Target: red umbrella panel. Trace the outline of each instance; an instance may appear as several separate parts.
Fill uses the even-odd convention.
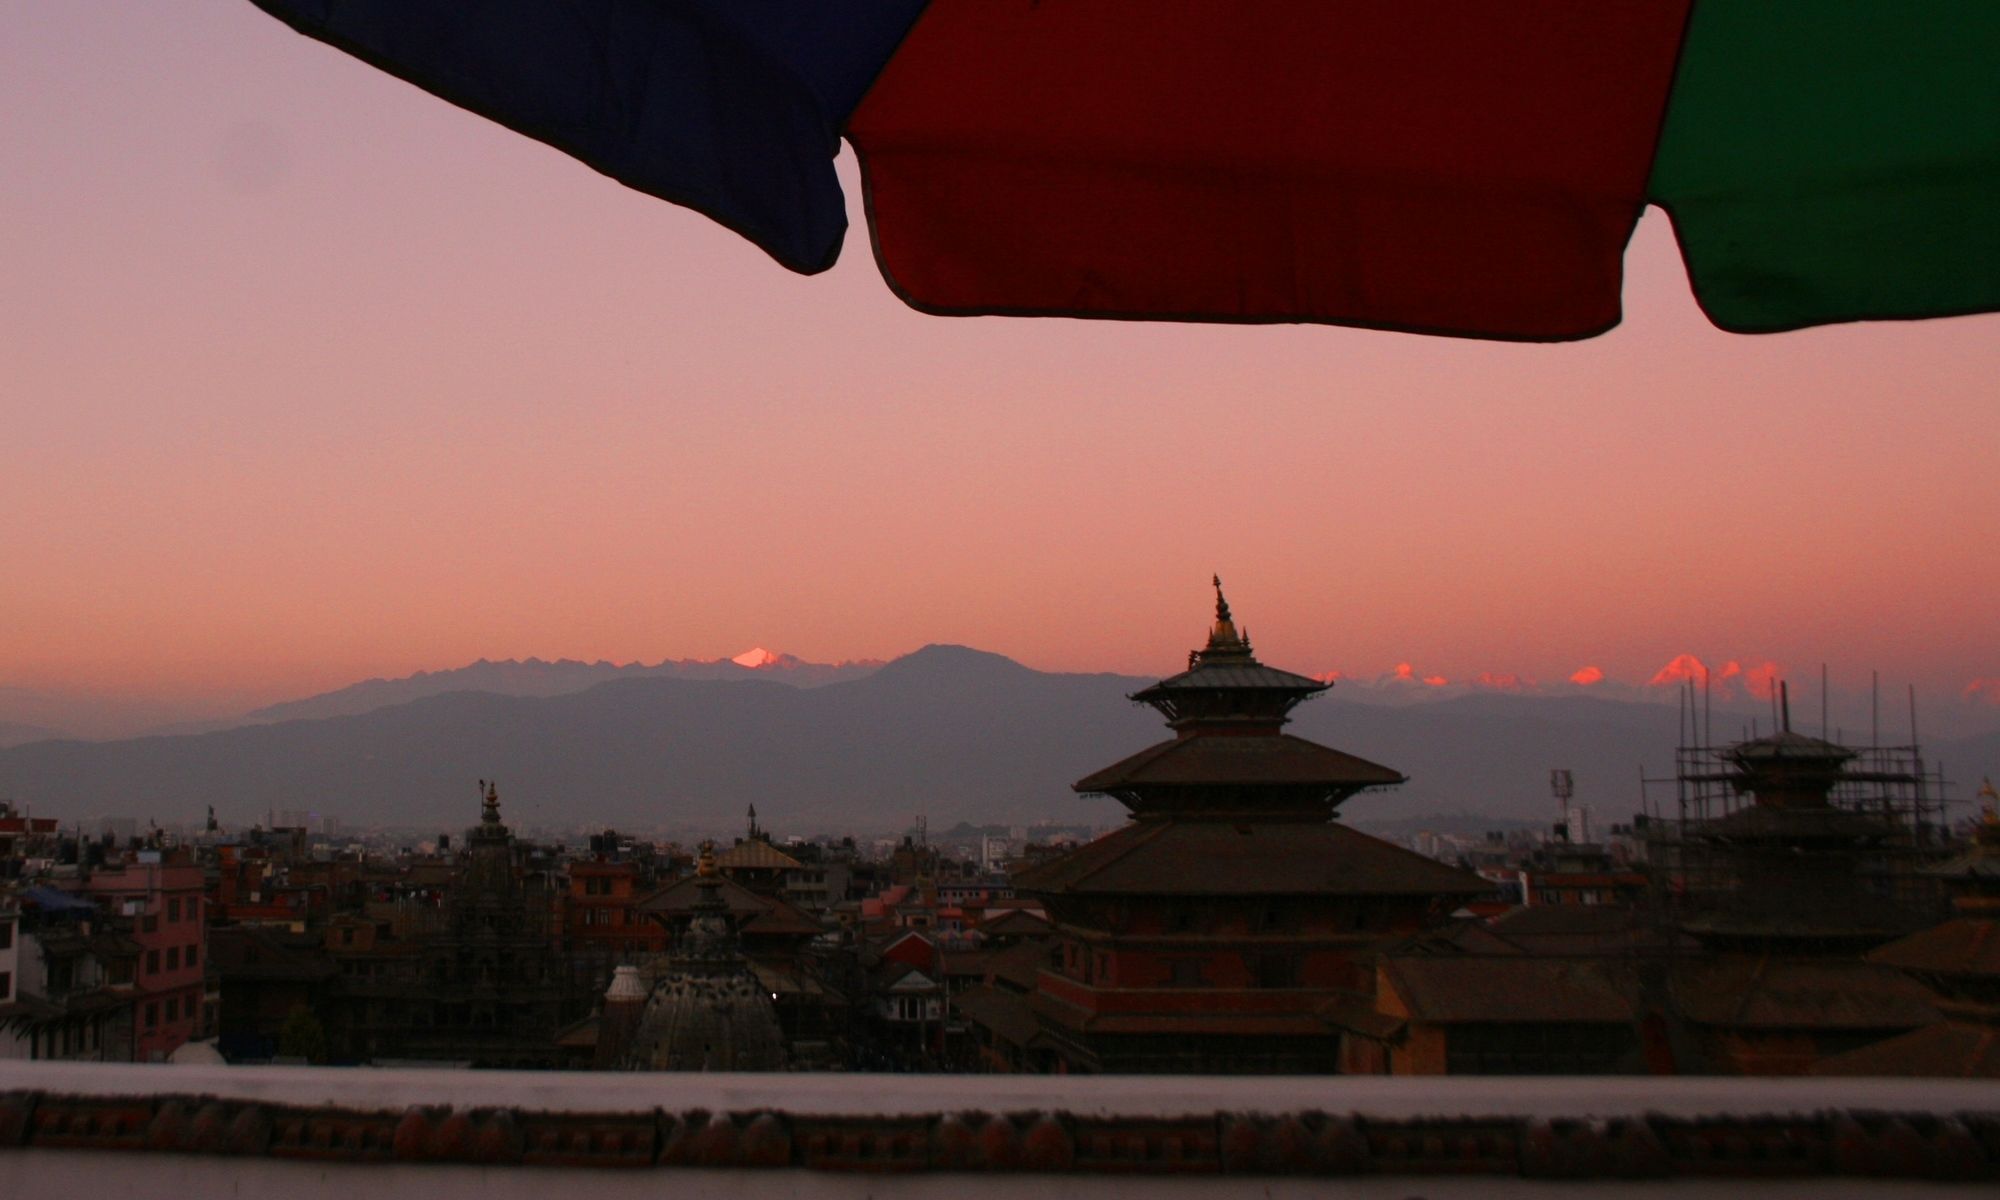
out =
[[[831,161],[844,134],[861,159],[871,235],[883,273],[901,297],[925,312],[1352,325],[1504,339],[1555,340],[1592,336],[1618,323],[1623,251],[1647,203],[1669,208],[1702,306],[1725,329],[1765,331],[1865,318],[1905,318],[2000,310],[2000,4],[1983,0],[923,0],[256,0],[295,27],[559,148],[635,187],[713,215],[797,271],[824,270],[838,255],[846,217]]]

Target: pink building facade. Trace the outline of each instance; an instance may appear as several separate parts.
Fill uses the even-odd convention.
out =
[[[204,1026],[204,966],[207,957],[202,869],[190,862],[161,861],[159,852],[142,852],[136,860],[92,871],[82,887],[84,893],[132,921],[132,938],[142,947],[134,975],[135,991],[133,1045],[136,1062],[163,1062],[174,1050],[202,1033]]]

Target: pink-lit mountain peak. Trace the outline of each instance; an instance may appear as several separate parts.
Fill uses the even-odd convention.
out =
[[[734,656],[729,660],[739,666],[749,669],[760,669],[777,665],[783,657],[759,645]]]
[[[1712,688],[1721,696],[1727,698],[1740,692],[1759,699],[1768,699],[1774,693],[1781,670],[1777,664],[1768,660],[1747,666],[1732,659],[1713,669],[1693,654],[1681,653],[1660,668],[1648,681],[1647,686],[1653,688],[1676,686],[1688,682]]]
[[[1978,677],[1969,681],[1961,691],[1961,699],[2000,707],[2000,677]]]
[[[1397,663],[1392,674],[1378,679],[1376,684],[1394,686],[1419,685],[1434,688],[1444,687],[1450,682],[1444,675],[1433,673],[1420,675],[1412,663],[1406,661]]]

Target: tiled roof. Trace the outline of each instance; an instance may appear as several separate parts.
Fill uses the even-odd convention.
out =
[[[1613,953],[1622,949],[1644,949],[1656,951],[1695,950],[1699,944],[1678,930],[1650,921],[1639,911],[1624,905],[1558,905],[1540,904],[1512,910],[1493,919],[1485,928],[1494,936],[1531,955]]]
[[[990,1030],[999,1038],[1017,1046],[1026,1046],[1041,1030],[1025,996],[987,986],[969,988],[953,999],[952,1007],[963,1016]]]
[[[685,916],[701,897],[694,876],[687,876],[669,883],[636,903],[633,908],[642,913],[678,916]],[[731,915],[739,921],[764,911],[770,906],[770,900],[725,877],[719,881],[718,894],[728,907]]]
[[[1886,1076],[1993,1079],[2000,1078],[2000,1029],[1992,1025],[1952,1021],[1935,1024],[1818,1061],[1810,1073],[1823,1076]]]
[[[1893,1030],[1916,1028],[1941,1019],[1929,992],[1900,972],[1874,963],[1834,960],[1780,960],[1742,956],[1677,964],[1669,974],[1669,987],[1676,1005],[1687,1019],[1698,1024],[1741,1029]]]
[[[2000,921],[1992,918],[1957,918],[1879,947],[1867,956],[1870,961],[1908,970],[1948,976],[1969,977],[2000,977]]]
[[[1025,909],[1009,907],[995,915],[989,915],[976,926],[979,932],[992,936],[1022,935],[1037,936],[1048,932],[1053,928],[1048,921]]]
[[[1138,820],[1064,855],[1028,869],[1017,876],[1017,886],[1025,891],[1149,895],[1475,895],[1491,890],[1486,880],[1334,823],[1267,821]]]
[[[1256,736],[1207,735],[1173,739],[1155,745],[1077,781],[1072,788],[1082,793],[1109,792],[1140,786],[1174,786],[1232,784],[1320,785],[1332,788],[1382,786],[1404,783],[1406,777],[1391,769],[1295,736],[1275,734]]]
[[[1191,669],[1163,679],[1132,695],[1131,699],[1144,700],[1153,692],[1220,689],[1279,690],[1315,693],[1327,690],[1331,684],[1309,677],[1267,666],[1253,660],[1241,663],[1203,663]]]
[[[1704,901],[1682,924],[1687,931],[1701,938],[1717,937],[1773,939],[1852,938],[1885,942],[1923,927],[1927,918],[1889,898],[1857,889],[1839,894],[1805,893],[1772,888],[1743,889]]]
[[[741,931],[749,936],[758,934],[815,936],[826,931],[821,923],[803,910],[780,898],[768,898],[768,908],[742,922]]]
[[[1891,834],[1889,826],[1872,816],[1834,807],[1781,808],[1752,803],[1727,815],[1690,827],[1690,836],[1723,843],[1758,842],[1842,843],[1879,841]]]
[[[1731,746],[1724,753],[1725,757],[1751,765],[1777,761],[1797,761],[1839,764],[1857,757],[1857,752],[1837,744],[1786,729],[1779,732]]]
[[[1977,846],[1943,862],[1920,869],[1920,873],[1949,879],[2000,879],[2000,856],[1986,846]]]
[[[816,979],[782,964],[752,960],[750,966],[761,987],[774,994],[791,998],[808,997],[819,1000],[831,998],[836,994]]]
[[[1382,967],[1391,985],[1408,1006],[1413,1020],[1438,1024],[1471,1023],[1630,1023],[1638,1014],[1637,983],[1628,968],[1609,960],[1466,955],[1401,957],[1385,960]]]
[[[1317,1011],[1316,1016],[1327,1024],[1379,1041],[1393,1040],[1401,1035],[1408,1023],[1401,1018],[1377,1010],[1369,998],[1360,996],[1348,996],[1328,1002]]]
[[[715,855],[716,863],[721,870],[750,869],[790,870],[802,866],[799,861],[761,839],[750,839],[738,843]]]

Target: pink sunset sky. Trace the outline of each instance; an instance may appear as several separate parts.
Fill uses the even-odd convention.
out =
[[[856,206],[844,260],[826,276],[793,276],[736,236],[294,34],[243,0],[65,0],[0,8],[0,688],[90,693],[197,715],[485,657],[720,658],[760,644],[818,661],[892,657],[936,640],[980,646],[1046,669],[1166,673],[1201,633],[1216,570],[1266,660],[1313,673],[1566,679],[1586,669],[1641,682],[1680,653],[1864,680],[1871,667],[1951,704],[2000,672],[2000,317],[1841,327],[1753,339],[1714,331],[1695,309],[1664,217],[1648,214],[1629,253],[1625,325],[1584,344],[1520,346],[1335,329],[923,317],[897,302],[873,267]]]

